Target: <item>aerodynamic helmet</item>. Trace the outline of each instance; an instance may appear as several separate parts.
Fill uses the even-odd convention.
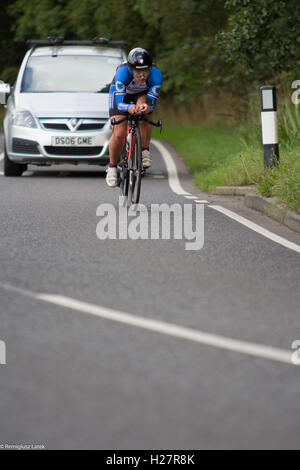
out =
[[[151,68],[152,64],[152,58],[147,50],[138,47],[133,49],[129,52],[127,60],[128,66],[132,69],[147,69]]]

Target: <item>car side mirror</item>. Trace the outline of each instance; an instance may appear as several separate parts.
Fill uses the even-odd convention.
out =
[[[4,82],[0,80],[0,104],[6,105],[6,101],[9,95],[11,94],[12,88],[9,83],[4,83]]]

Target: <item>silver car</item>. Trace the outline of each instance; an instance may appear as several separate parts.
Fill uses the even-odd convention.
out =
[[[80,163],[105,165],[108,161],[108,145],[111,134],[111,128],[108,116],[108,96],[109,86],[118,65],[127,59],[123,48],[95,45],[68,45],[62,44],[39,47],[33,46],[24,57],[13,89],[6,84],[1,84],[8,96],[4,121],[4,175],[9,176],[19,176],[27,169],[27,164],[46,165],[71,163],[76,164]]]

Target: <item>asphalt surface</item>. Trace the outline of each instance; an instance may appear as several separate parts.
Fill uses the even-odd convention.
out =
[[[240,198],[208,196],[199,192],[183,164],[172,150],[183,188],[207,201],[204,220],[205,238],[203,249],[196,251],[185,251],[186,240],[101,240],[96,237],[97,208],[102,202],[117,205],[119,192],[106,186],[104,168],[67,166],[46,168],[29,167],[29,172],[20,178],[0,177],[0,251],[1,269],[0,278],[1,312],[0,339],[6,343],[6,365],[0,365],[0,444],[38,444],[54,449],[300,449],[300,411],[299,407],[300,367],[235,352],[157,333],[44,302],[5,288],[4,284],[38,293],[56,294],[144,317],[245,341],[290,350],[292,342],[300,339],[299,305],[300,255],[260,235],[210,208],[212,203],[227,207],[283,237],[300,245],[300,236],[277,223],[243,206]],[[141,202],[149,209],[151,204],[196,204],[170,190],[165,164],[161,156],[153,146],[154,164],[143,180]]]

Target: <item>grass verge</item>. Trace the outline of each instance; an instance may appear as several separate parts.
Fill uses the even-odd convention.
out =
[[[205,124],[196,126],[174,127],[165,129],[161,135],[156,130],[153,134],[154,137],[169,141],[178,151],[187,165],[192,171],[199,188],[210,193],[216,186],[231,185],[246,185],[255,184],[262,195],[268,197],[276,197],[278,202],[290,210],[300,213],[300,139],[296,136],[292,139],[284,139],[280,149],[280,164],[274,169],[265,169],[263,163],[263,152],[261,142],[260,126],[250,124],[246,126],[232,127],[226,127],[220,124]]]

